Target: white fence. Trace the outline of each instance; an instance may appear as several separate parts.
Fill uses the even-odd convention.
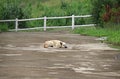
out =
[[[75,18],[82,18],[91,17],[91,15],[85,15],[77,16],[71,15],[73,16],[69,16],[57,17],[45,17],[47,16],[39,18],[23,19],[18,19],[18,18],[11,20],[0,20],[0,22],[10,22],[14,21],[15,23],[15,29],[9,31],[16,31],[17,32],[19,30],[27,30],[38,29],[43,28],[45,32],[47,28],[60,28],[71,27],[73,30],[75,27],[88,26],[93,26],[96,24],[92,24],[80,25],[75,25]],[[19,22],[24,21],[32,21],[33,20],[44,20],[44,26],[42,27],[29,28],[19,29],[19,28],[18,25],[19,27]],[[72,23],[71,26],[47,26],[47,24],[46,24],[48,19],[65,19],[66,18],[71,18],[72,19]]]

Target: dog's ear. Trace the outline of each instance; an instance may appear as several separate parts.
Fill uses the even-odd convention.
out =
[[[61,47],[63,44],[61,41],[60,43]]]

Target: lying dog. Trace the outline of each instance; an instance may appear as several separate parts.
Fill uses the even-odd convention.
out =
[[[67,48],[67,47],[66,43],[59,40],[48,40],[50,41],[45,41],[44,46],[44,48],[52,47],[57,48]]]

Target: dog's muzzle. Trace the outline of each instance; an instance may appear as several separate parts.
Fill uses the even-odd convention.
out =
[[[64,47],[67,48],[67,46]]]

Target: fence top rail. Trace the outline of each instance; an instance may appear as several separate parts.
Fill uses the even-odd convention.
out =
[[[67,18],[71,18],[73,16],[63,16],[61,17],[47,17],[47,19],[62,19]]]
[[[0,22],[6,22],[17,21],[14,19],[10,19],[12,20],[0,20]]]
[[[67,18],[71,18],[73,16],[69,16],[57,17],[46,17],[45,15],[46,19],[60,19],[64,18],[62,19]],[[44,19],[44,17],[40,18],[36,18],[24,19],[20,19],[17,21],[26,21],[37,20]]]
[[[91,17],[93,15],[83,15],[79,16],[74,16],[77,18],[87,17]]]
[[[72,16],[68,16],[56,17],[46,17],[45,15],[46,19],[61,19],[68,18],[72,18]],[[16,21],[29,21],[36,20],[40,20],[45,18],[43,17],[39,18],[35,18],[25,19],[19,19]],[[78,16],[73,16],[76,18],[87,17],[91,17],[93,15],[82,15]],[[17,20],[16,19],[13,19],[9,20],[0,20],[0,22],[8,22],[15,21]]]
[[[20,19],[17,21],[27,21],[38,20],[45,19],[43,18],[31,18],[29,19]]]

